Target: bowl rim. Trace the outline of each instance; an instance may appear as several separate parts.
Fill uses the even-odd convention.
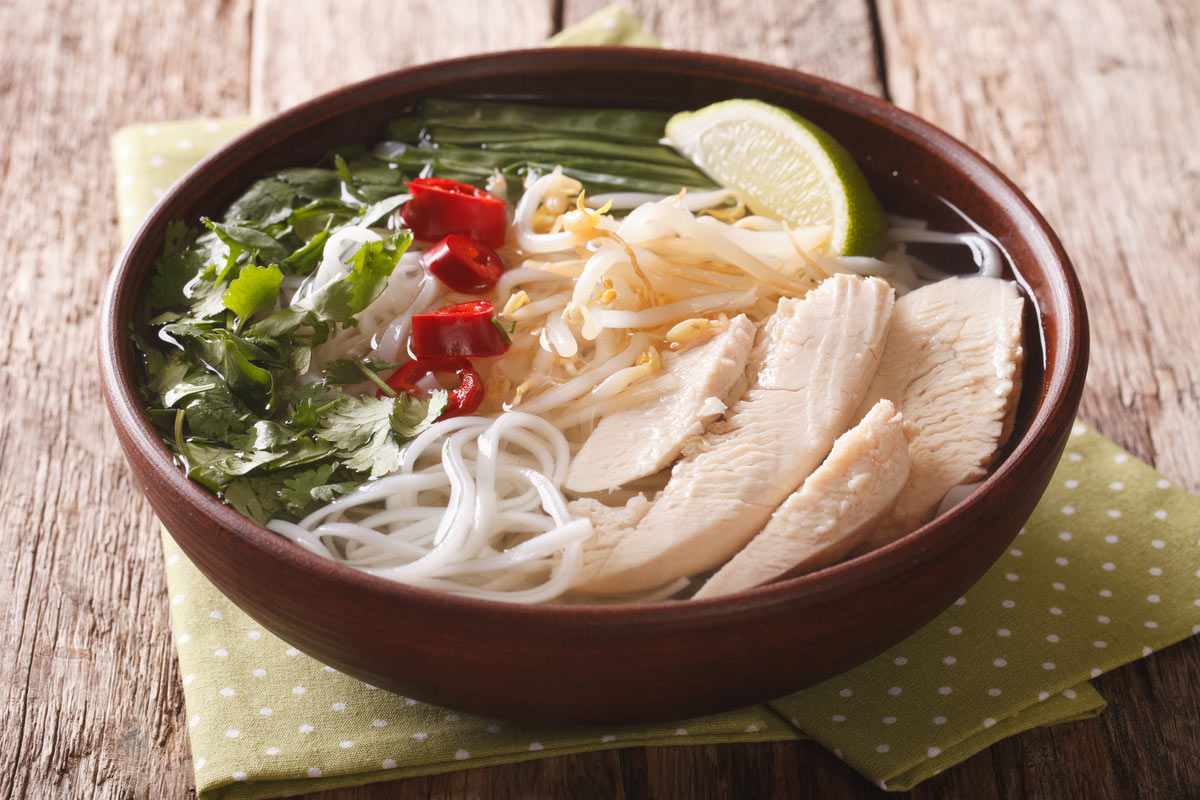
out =
[[[519,613],[533,620],[563,620],[578,625],[677,623],[681,617],[694,621],[765,610],[778,604],[845,592],[849,578],[879,578],[914,569],[957,543],[982,517],[981,501],[996,487],[1046,457],[1057,444],[1052,422],[1077,408],[1087,367],[1088,321],[1081,288],[1065,249],[1045,219],[1014,183],[975,150],[930,123],[882,99],[812,74],[738,58],[681,50],[609,46],[510,50],[433,62],[392,71],[334,89],[274,115],[233,138],[195,164],[163,195],[126,243],[108,281],[101,309],[98,346],[103,388],[114,426],[126,447],[142,452],[156,480],[164,482],[209,520],[271,558],[314,573],[332,584],[367,589],[393,600],[501,621]],[[302,549],[234,510],[184,474],[149,421],[131,377],[138,373],[121,309],[134,303],[120,301],[120,289],[137,263],[154,256],[173,203],[189,193],[202,174],[224,160],[259,154],[276,140],[360,105],[362,99],[391,87],[463,76],[485,65],[492,71],[526,71],[531,58],[547,69],[578,65],[582,56],[618,64],[621,71],[685,68],[691,76],[748,79],[766,89],[781,88],[799,91],[919,143],[973,179],[989,198],[1001,206],[1035,251],[1046,275],[1047,293],[1061,309],[1055,321],[1059,341],[1053,362],[1047,361],[1040,403],[1028,428],[1007,456],[962,503],[890,544],[805,575],[710,599],[633,604],[523,605],[462,596],[425,589],[366,574]],[[1036,308],[1046,358],[1043,308]]]

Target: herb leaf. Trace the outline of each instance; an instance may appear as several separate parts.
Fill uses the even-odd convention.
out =
[[[273,265],[266,267],[248,266],[242,269],[238,276],[231,282],[222,299],[225,307],[234,312],[239,319],[238,329],[254,314],[274,306],[278,297],[283,278],[283,274],[278,266]]]

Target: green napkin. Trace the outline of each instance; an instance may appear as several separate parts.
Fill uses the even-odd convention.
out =
[[[927,627],[882,656],[814,688],[757,707],[666,725],[577,727],[520,724],[468,715],[377,690],[317,662],[264,631],[218,592],[164,535],[166,572],[199,795],[203,798],[262,798],[612,747],[814,738],[872,781],[889,790],[904,790],[1004,738],[1032,727],[1094,716],[1105,703],[1086,680],[1200,631],[1200,501],[1079,423],[1050,488],[1013,547],[967,595]],[[113,136],[121,230],[126,238],[165,189],[204,154],[255,122],[247,118],[127,126]],[[611,7],[580,24],[607,42],[629,43],[632,35],[648,36],[631,16]],[[564,30],[555,43],[584,43]]]

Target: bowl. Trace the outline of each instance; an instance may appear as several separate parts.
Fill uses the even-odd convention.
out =
[[[517,51],[453,60],[397,71],[331,92],[270,119],[206,158],[170,190],[137,231],[115,269],[103,307],[99,350],[106,399],[129,465],[162,523],[204,575],[245,612],[279,637],[330,666],[376,685],[446,707],[500,717],[561,722],[632,722],[673,719],[745,706],[799,690],[864,661],[914,632],[961,596],[1000,556],[1041,498],[1063,449],[1081,396],[1087,360],[1087,321],[1081,290],[1064,250],[1046,222],[1014,185],[971,149],[931,125],[878,99],[806,74],[732,58],[661,50],[578,48]],[[690,109],[731,97],[753,97],[795,110],[826,128],[856,157],[886,209],[960,231],[969,218],[996,238],[1027,296],[1026,371],[1015,431],[999,465],[969,498],[941,517],[882,549],[804,576],[722,598],[632,606],[517,606],[440,594],[369,576],[307,552],[235,512],[182,473],[150,423],[138,395],[140,371],[127,331],[139,314],[169,220],[219,214],[253,179],[273,169],[316,162],[331,146],[379,138],[386,123],[422,97],[502,97],[559,104]]]

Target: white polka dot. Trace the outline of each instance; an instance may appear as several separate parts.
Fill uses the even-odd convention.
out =
[[[445,717],[446,721],[451,722],[459,722],[462,718],[457,714],[451,713]]]
[[[134,216],[138,215],[140,210],[138,206],[133,204],[130,204],[123,207],[122,212],[125,216]]]
[[[931,747],[927,749],[927,754],[929,758],[934,758],[940,755],[940,749],[936,747]]]
[[[675,736],[684,736],[688,735],[687,729],[683,728],[678,728],[675,732]]]
[[[423,732],[413,733],[412,738],[418,741],[425,741],[427,738],[427,733]]]
[[[195,674],[188,674],[183,677],[182,681],[184,686],[190,685],[195,679]]]
[[[881,720],[883,724],[888,725],[894,724],[897,720],[897,718],[893,716],[885,717]]]
[[[179,554],[172,554],[167,560],[167,566],[173,566],[179,563],[180,559]],[[123,182],[133,183],[133,176],[126,176]]]
[[[1121,511],[1117,509],[1111,509],[1107,511],[1108,516],[1115,519],[1121,517]]]
[[[181,645],[185,644],[190,641],[190,634],[184,633],[177,637],[177,643]]]
[[[265,716],[270,716],[274,713],[272,708],[267,707],[263,707],[259,709],[259,714]]]
[[[907,657],[898,657],[894,659],[894,664],[900,666],[904,666],[907,662]]]
[[[947,665],[954,665],[956,662],[956,658],[952,656],[948,656],[943,659],[943,663]]]
[[[390,758],[386,758],[381,761],[381,768],[386,769],[394,769],[396,766],[396,761]]]
[[[1072,452],[1068,454],[1069,461],[1070,460],[1073,462],[1078,462],[1082,460],[1082,455],[1076,452]]]
[[[1005,577],[1008,581],[1012,581],[1014,582],[1019,580],[1019,576],[1014,573],[1008,573]]]
[[[194,727],[200,720],[200,716],[194,716],[190,718],[188,723],[189,727]]]
[[[247,637],[252,640],[259,640],[262,635],[260,631],[255,630],[247,631]]]
[[[1106,571],[1111,571],[1115,570],[1116,566],[1113,562],[1106,562],[1100,566]]]
[[[853,691],[849,688],[845,688],[839,691],[839,695],[842,697],[849,697],[853,695]]]
[[[240,735],[240,731],[232,728],[225,731],[225,736],[229,738],[236,738]]]
[[[354,742],[349,740],[346,740],[339,742],[339,746],[343,749],[349,749],[354,747]]]
[[[954,605],[959,607],[966,605],[968,601],[966,597],[960,597],[955,601]]]
[[[1200,624],[1198,624],[1193,626],[1192,630],[1192,634],[1195,635],[1196,634],[1200,634]]]
[[[1157,539],[1151,541],[1152,547],[1156,549],[1161,549],[1165,548],[1165,541]]]
[[[948,695],[952,693],[952,688],[948,686],[943,686],[938,689],[939,694],[943,696]]]
[[[317,778],[322,776],[322,772],[320,768],[314,767],[309,767],[307,770],[307,775],[311,778]]]
[[[1124,463],[1128,459],[1128,455],[1125,453],[1119,453],[1113,456],[1113,461],[1119,464]]]
[[[364,682],[362,685],[364,689],[369,690],[377,690],[378,688],[377,686]],[[336,670],[327,667],[326,669],[329,671],[336,672]]]
[[[845,715],[833,715],[831,718],[832,721],[837,722],[845,722]]]
[[[1154,512],[1153,516],[1157,519],[1162,520],[1166,519],[1168,515],[1166,511],[1162,509],[1159,509]]]
[[[411,698],[405,698],[405,704],[409,706],[413,706],[420,702],[415,699]]]
[[[1053,615],[1060,615],[1063,613],[1061,609],[1056,607],[1050,607],[1049,612]]]
[[[300,651],[295,648],[288,648],[285,652],[286,656],[293,657],[300,655]]]
[[[946,718],[943,716],[937,716],[932,719],[933,724],[938,725],[944,724],[946,722]]]
[[[1110,544],[1114,544],[1119,541],[1119,537],[1114,534],[1110,534],[1105,536],[1105,542]]]
[[[209,617],[215,620],[223,620],[223,613],[219,610],[214,610],[209,613]]]
[[[1093,642],[1093,646],[1097,648],[1102,649],[1107,647],[1107,642],[1098,640]]]
[[[246,772],[242,771],[234,771],[231,776],[233,780],[238,781],[243,781],[247,780],[248,776]]]
[[[162,167],[165,162],[163,156],[157,154],[153,154],[148,160],[149,165],[155,168]]]
[[[1156,482],[1157,488],[1162,489],[1168,489],[1170,486],[1170,482],[1165,479],[1161,479]]]
[[[1112,597],[1112,591],[1108,589],[1103,589],[1099,591],[1099,595],[1103,597],[1108,598]]]
[[[1047,700],[1050,696],[1048,692],[1043,691],[1039,693],[1038,698],[1039,701],[1043,701]]]
[[[1097,617],[1097,621],[1103,624],[1107,624],[1112,621],[1107,615],[1101,615]]]
[[[160,130],[157,125],[149,124],[151,125],[146,125],[143,129],[144,133],[148,136],[157,136]]]
[[[1153,649],[1147,645],[1142,648],[1142,653],[1143,657],[1151,655],[1153,653]]]
[[[302,695],[306,693],[306,688],[302,686],[297,686],[292,689],[294,694],[298,695]]]
[[[118,157],[126,158],[132,154],[133,150],[132,146],[128,145],[124,145],[118,149]]]
[[[1102,670],[1098,668],[1093,668],[1090,673],[1090,677],[1094,678],[1098,677],[1102,674]]]
[[[269,756],[279,755],[282,750],[278,747],[271,746],[273,747],[267,747],[264,751],[265,754]]]
[[[1148,573],[1152,576],[1157,577],[1163,575],[1163,570],[1159,567],[1152,567],[1148,569]]]
[[[309,724],[303,724],[298,727],[298,731],[303,734],[311,733],[315,730],[313,726]]]
[[[194,143],[191,139],[185,138],[181,138],[176,142],[178,149],[191,149],[194,147]]]
[[[996,724],[996,720],[992,718],[985,718],[982,723],[985,728],[990,728]]]
[[[389,723],[383,719],[374,719],[371,726],[379,728],[386,727]]]
[[[962,633],[962,628],[958,626],[953,626],[948,629],[948,633],[952,635],[958,635]]]
[[[1002,691],[998,688],[992,688],[987,691],[988,695],[993,697],[1001,695]]]
[[[218,658],[224,658],[228,656],[228,651],[223,648],[219,648],[214,651],[214,656]]]
[[[1059,591],[1064,591],[1066,588],[1065,583],[1057,582],[1052,583],[1052,588]]]
[[[757,725],[751,724],[745,730],[746,733],[755,733],[759,731],[759,727]]]
[[[1063,541],[1072,541],[1072,533],[1065,531],[1058,533],[1058,538]]]
[[[1041,665],[1044,670],[1054,670],[1057,666],[1052,662],[1046,662]]]
[[[895,696],[902,693],[901,687],[895,686],[888,690],[889,695]]]
[[[1015,602],[1012,600],[1005,600],[1000,604],[1005,608],[1012,608],[1015,606]]]
[[[265,677],[267,673],[265,669],[257,668],[252,671],[252,675],[256,677]]]
[[[1119,481],[1115,481],[1109,484],[1109,489],[1115,491],[1120,491],[1124,489],[1124,484]]]
[[[1067,689],[1062,692],[1062,694],[1069,699],[1075,699],[1077,695],[1074,689]]]
[[[1074,507],[1067,505],[1068,506],[1063,506],[1060,510],[1062,514],[1067,515],[1071,515],[1075,513]]]
[[[1151,603],[1156,603],[1160,602],[1160,596],[1156,594],[1152,594],[1147,596],[1147,601]]]
[[[220,694],[225,697],[231,697],[236,694],[235,689],[228,687],[220,689]]]
[[[534,752],[543,750],[544,746],[539,742],[534,742],[530,743],[528,750]]]
[[[1059,558],[1054,559],[1054,563],[1059,565],[1061,567],[1065,567],[1066,565],[1072,563],[1061,556],[1057,557]]]
[[[464,760],[469,758],[470,756],[469,752],[464,749],[458,749],[455,754],[455,760]]]
[[[605,735],[601,737],[601,741],[606,743],[615,741],[616,736],[610,735]]]
[[[887,744],[881,744],[876,747],[876,751],[879,753],[887,753],[890,749]]]
[[[998,658],[993,661],[993,665],[997,667],[1003,667],[1007,665],[1007,661],[1002,658]]]
[[[1022,557],[1023,553],[1021,550],[1017,549],[1010,550],[1010,555],[1017,557]]]
[[[1158,623],[1155,621],[1146,621],[1144,624],[1145,627],[1151,629],[1155,629],[1158,627]]]
[[[1058,643],[1060,640],[1058,635],[1054,634],[1048,634],[1046,637],[1046,641],[1052,643]]]
[[[331,704],[331,709],[335,711],[342,711],[346,709],[346,704],[343,702],[336,702]]]
[[[997,635],[1001,637],[1009,637],[1011,634],[1011,630],[1002,628],[997,630]]]
[[[1073,489],[1078,487],[1079,483],[1076,479],[1069,479],[1064,482],[1064,486],[1069,489]]]

